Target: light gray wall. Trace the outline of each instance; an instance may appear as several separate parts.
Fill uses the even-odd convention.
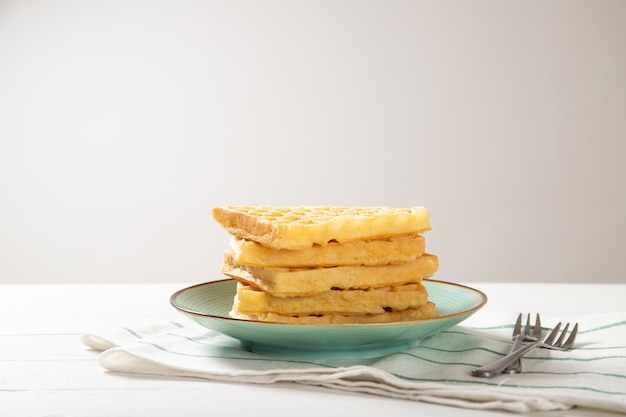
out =
[[[211,206],[226,204],[300,204],[428,206],[434,229],[426,235],[428,250],[440,256],[439,279],[453,281],[544,281],[625,282],[626,191],[626,2],[622,1],[284,1],[4,1],[0,5],[0,282],[93,282],[166,281],[197,282],[217,278],[228,235],[210,219]]]

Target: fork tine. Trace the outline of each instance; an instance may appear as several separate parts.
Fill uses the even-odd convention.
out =
[[[524,335],[527,336],[531,334],[530,316],[530,314],[528,314],[526,320],[526,322],[524,330]]]
[[[570,325],[571,324],[567,323],[562,331],[560,336],[556,342],[555,341],[554,345],[559,346],[561,346],[564,340]]]
[[[518,316],[517,320],[514,327],[512,336],[513,338],[518,335],[521,334],[521,330],[522,316],[523,316],[521,312]]]
[[[568,349],[572,346],[575,340],[578,330],[578,323],[576,323],[571,332],[569,337],[562,346],[563,348]]]
[[[548,335],[544,341],[544,343],[548,344],[552,344],[552,342],[556,337],[558,333],[560,330],[562,324],[560,321],[554,328],[550,334]]]
[[[535,326],[533,330],[533,338],[534,336],[537,340],[541,339],[542,333],[542,328],[540,316],[539,314],[536,315]]]

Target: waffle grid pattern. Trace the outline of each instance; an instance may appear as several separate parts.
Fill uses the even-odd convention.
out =
[[[324,223],[328,221],[339,217],[350,218],[357,218],[379,216],[385,216],[403,214],[412,214],[414,210],[406,208],[376,207],[348,207],[326,206],[284,206],[280,207],[266,206],[228,206],[229,209],[238,211],[257,218],[260,220],[281,224],[315,224]]]

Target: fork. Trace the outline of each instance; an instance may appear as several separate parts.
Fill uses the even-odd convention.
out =
[[[527,318],[523,333],[522,332],[522,319],[523,315],[519,314],[513,330],[513,343],[508,353],[509,354],[522,347],[522,342],[527,341],[536,342],[541,338],[542,334],[541,322],[539,314],[536,315],[535,323],[531,330],[530,319],[530,313]],[[520,373],[522,369],[521,363],[521,359],[518,359],[503,370],[503,373],[513,374]]]
[[[562,351],[567,350],[572,347],[578,331],[578,324],[576,323],[566,341],[565,339],[569,326],[568,322],[558,338],[555,342],[554,340],[559,333],[562,323],[558,323],[557,325],[547,337],[544,341],[536,341],[509,354],[504,357],[489,364],[471,371],[471,375],[478,377],[493,377],[499,374],[510,364],[514,362],[531,350],[538,347]]]

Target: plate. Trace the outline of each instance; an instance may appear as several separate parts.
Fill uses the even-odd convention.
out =
[[[236,281],[231,279],[198,284],[175,292],[170,298],[171,305],[185,315],[203,326],[239,340],[245,349],[259,354],[304,358],[335,358],[378,357],[410,348],[417,340],[445,330],[465,320],[485,305],[488,296],[478,290],[454,283],[432,280],[422,280],[429,294],[429,299],[437,304],[440,316],[433,319],[406,322],[363,324],[314,325],[271,323],[230,318],[228,314],[231,309],[236,291]]]

